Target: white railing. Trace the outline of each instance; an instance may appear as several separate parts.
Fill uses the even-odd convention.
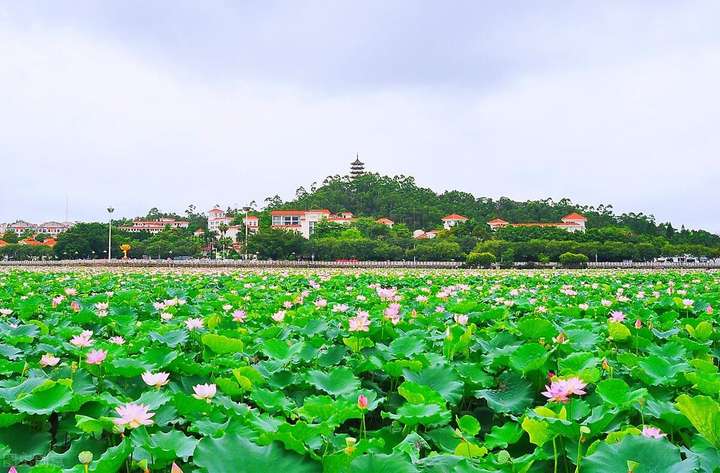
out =
[[[438,261],[296,261],[274,260],[221,260],[203,259],[173,260],[115,259],[110,261],[99,259],[93,260],[58,260],[36,261],[0,261],[0,266],[53,266],[64,267],[68,266],[85,267],[193,267],[201,268],[206,267],[248,268],[450,268],[458,268],[462,266],[461,262]]]

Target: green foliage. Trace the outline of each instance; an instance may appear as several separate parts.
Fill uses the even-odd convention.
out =
[[[466,262],[468,266],[475,267],[481,267],[485,268],[491,265],[496,262],[496,257],[492,253],[486,252],[481,253],[475,252],[471,252],[468,256]]]

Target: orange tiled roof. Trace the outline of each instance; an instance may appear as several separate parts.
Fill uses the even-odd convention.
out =
[[[587,221],[587,218],[580,214],[575,212],[573,212],[563,217],[562,220],[580,220]]]
[[[458,214],[451,214],[442,218],[441,220],[445,221],[452,220],[470,220],[466,217]]]

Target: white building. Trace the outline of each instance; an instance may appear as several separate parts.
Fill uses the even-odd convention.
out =
[[[73,222],[62,222],[48,221],[50,222],[45,222],[37,226],[37,233],[41,233],[49,235],[54,237],[66,231],[73,226]]]
[[[413,238],[416,239],[432,239],[436,237],[437,236],[437,232],[432,230],[427,232],[423,230],[419,229],[413,232]]]
[[[470,218],[457,214],[451,214],[442,218],[443,225],[444,229],[448,230],[458,224],[467,222]]]
[[[119,227],[123,230],[134,233],[144,232],[148,232],[152,234],[156,234],[162,231],[167,227],[173,229],[184,228],[188,228],[189,224],[189,221],[177,220],[170,218],[163,218],[156,220],[134,220],[132,226],[127,226]]]
[[[581,214],[574,212],[563,217],[560,222],[549,222],[551,223],[541,222],[511,223],[498,218],[492,220],[487,223],[493,231],[497,229],[509,226],[514,227],[553,227],[562,229],[571,232],[585,232],[587,219]]]
[[[343,212],[337,215],[333,214],[327,209],[321,209],[317,210],[275,210],[271,212],[271,228],[283,229],[300,233],[304,238],[308,239],[314,233],[315,225],[322,220],[344,224],[350,224],[353,220],[353,214],[350,212]]]
[[[219,226],[224,224],[225,225],[230,225],[232,221],[232,217],[226,215],[225,211],[224,211],[217,206],[208,211],[208,230],[212,233],[219,233]]]
[[[19,220],[7,225],[6,230],[15,232],[17,235],[21,235],[23,233],[27,230],[29,230],[34,233],[38,232],[37,231],[37,225],[26,221]]]

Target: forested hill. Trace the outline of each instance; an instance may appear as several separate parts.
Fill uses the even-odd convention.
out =
[[[612,205],[601,204],[597,206],[579,205],[567,199],[556,201],[550,199],[520,202],[503,197],[496,200],[485,197],[476,197],[469,193],[458,191],[450,191],[438,194],[431,189],[417,186],[414,177],[406,176],[392,177],[369,173],[352,180],[347,176],[329,176],[320,187],[313,186],[308,190],[302,187],[297,189],[295,199],[285,203],[277,196],[265,200],[269,209],[298,209],[327,208],[333,212],[350,211],[359,216],[387,217],[397,222],[404,223],[411,229],[428,229],[438,226],[442,217],[451,213],[459,213],[481,224],[498,217],[511,222],[556,222],[569,213],[577,211],[588,217],[588,228],[617,227],[627,227],[636,235],[659,236],[678,242],[720,246],[720,237],[705,231],[689,231],[675,228],[669,223],[657,223],[652,215],[641,213],[614,214]]]

